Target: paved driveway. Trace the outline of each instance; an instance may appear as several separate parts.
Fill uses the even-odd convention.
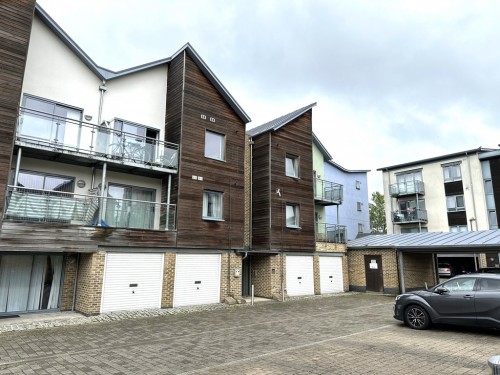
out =
[[[235,306],[211,311],[65,327],[0,334],[0,374],[257,374],[491,374],[486,362],[489,356],[500,354],[500,332],[440,327],[425,331],[410,330],[392,318],[392,298],[378,295],[364,294],[346,294],[329,297],[321,297],[277,303],[264,303],[253,306]]]

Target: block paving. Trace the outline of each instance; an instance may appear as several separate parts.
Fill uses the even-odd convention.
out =
[[[0,374],[246,374],[250,375],[277,374],[492,374],[486,362],[490,356],[500,354],[500,331],[442,326],[436,326],[426,331],[411,330],[392,318],[393,297],[361,293],[344,293],[337,295],[295,299],[284,302],[266,302],[253,305],[239,305],[194,311],[182,314],[169,314],[145,317],[124,314],[112,321],[0,333]]]

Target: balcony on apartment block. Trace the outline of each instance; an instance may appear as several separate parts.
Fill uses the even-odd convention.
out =
[[[398,224],[405,225],[403,224],[421,223],[427,223],[427,211],[423,209],[414,208],[416,209],[409,209],[401,212],[397,210],[391,213],[392,219],[393,224]]]
[[[410,195],[425,195],[424,182],[416,180],[415,181],[403,182],[396,183],[389,186],[389,192],[390,196],[394,197],[398,197]]]
[[[89,194],[85,195],[52,190],[42,190],[9,185],[6,201],[4,220],[11,221],[46,223],[65,225],[94,226],[118,228],[127,228],[172,231],[176,229],[176,205],[131,199],[121,199],[100,196],[99,189],[92,189]]]
[[[347,227],[344,225],[333,224],[323,223],[317,223],[316,226],[316,242],[339,243],[347,243]]]
[[[41,159],[52,160],[73,164],[88,166],[106,162],[110,169],[128,173],[147,175],[160,175],[166,173],[177,173],[178,165],[178,145],[142,135],[130,133],[118,128],[113,121],[109,122],[105,121],[101,125],[97,125],[74,119],[49,114],[31,109],[22,108],[20,112],[15,145],[22,148],[23,156],[29,156]]]
[[[314,195],[315,203],[322,206],[335,205],[341,204],[343,199],[343,185],[329,181],[323,180],[318,178],[314,178]]]

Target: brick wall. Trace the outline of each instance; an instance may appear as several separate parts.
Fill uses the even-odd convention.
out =
[[[164,256],[164,271],[162,289],[162,293],[161,308],[168,308],[173,307],[174,281],[175,277],[175,269],[176,253],[166,253]]]
[[[105,257],[105,252],[96,252],[98,253],[85,254],[81,254],[79,264],[75,310],[87,315],[99,314],[100,312],[101,297],[102,293],[104,269]]]
[[[425,282],[429,286],[436,285],[436,275],[434,267],[433,254],[403,253],[403,265],[404,275],[405,291],[413,290],[425,288]]]
[[[285,269],[283,263],[284,258],[283,254],[259,254],[257,255],[252,255],[251,262],[252,267],[251,274],[252,283],[254,286],[254,290],[255,296],[267,298],[273,298],[281,301],[281,285],[285,277]]]
[[[76,279],[76,271],[78,254],[65,254],[64,259],[64,277],[63,279],[62,290],[60,308],[61,311],[66,311],[71,310],[73,306],[73,302],[74,290]]]
[[[381,255],[382,259],[383,280],[384,290],[385,293],[394,294],[399,292],[399,283],[396,249],[366,250],[352,250],[347,252],[348,264],[349,290],[357,290],[362,291],[366,290],[366,284],[364,256],[367,255]]]
[[[320,295],[321,293],[320,275],[319,256],[320,255],[314,255],[313,258],[313,264],[314,284],[314,294],[316,295]]]
[[[229,296],[234,297],[241,297],[242,292],[241,288],[242,262],[242,258],[240,255],[230,252],[221,254],[221,301],[224,301],[225,297]],[[238,277],[235,273],[237,269],[240,272]]]

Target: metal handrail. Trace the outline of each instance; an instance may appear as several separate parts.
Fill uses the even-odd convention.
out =
[[[175,230],[176,204],[159,203],[147,201],[98,196],[97,194],[81,194],[40,189],[36,189],[9,185],[6,200],[4,218],[10,220],[33,222],[43,222],[89,226],[95,226],[163,230]],[[102,208],[103,216],[99,217],[100,208]]]
[[[347,226],[343,225],[324,223],[316,223],[316,241],[320,242],[335,243],[347,243]]]
[[[20,107],[17,135],[17,139],[22,142],[31,145],[71,151],[91,157],[103,157],[111,159],[118,159],[142,165],[146,167],[155,166],[162,168],[178,168],[178,145],[174,143],[161,141],[154,138],[142,136],[113,129],[106,126],[93,124],[23,107]]]
[[[401,212],[396,210],[391,212],[392,222],[396,224],[407,223],[413,223],[417,222],[426,223],[427,221],[427,211],[424,209],[417,208],[413,209],[406,210]]]
[[[389,192],[391,196],[396,196],[416,194],[424,194],[425,190],[424,181],[415,180],[414,181],[394,183],[389,186]]]
[[[314,195],[315,199],[326,201],[335,202],[341,202],[343,199],[343,185],[329,181],[323,180],[315,177],[314,186]]]

